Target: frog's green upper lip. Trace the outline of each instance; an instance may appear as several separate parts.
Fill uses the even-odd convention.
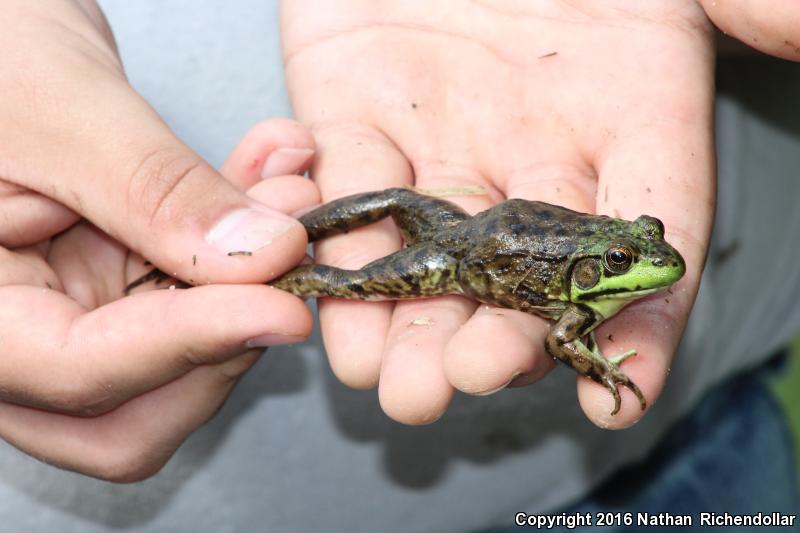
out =
[[[594,293],[586,293],[578,295],[578,300],[594,300],[603,298],[610,299],[620,299],[637,298],[649,295],[666,289],[667,286],[663,287],[657,287],[648,289],[630,290],[624,288],[610,289],[605,290]]]

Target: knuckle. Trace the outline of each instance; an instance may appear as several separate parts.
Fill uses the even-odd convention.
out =
[[[194,154],[187,154],[185,150],[170,148],[159,148],[141,155],[130,174],[127,198],[129,211],[142,215],[151,225],[159,221],[169,222],[180,218],[182,213],[180,207],[184,204],[183,199],[188,200],[190,185],[196,182],[205,166],[204,162]],[[197,197],[197,191],[193,190],[192,197]]]

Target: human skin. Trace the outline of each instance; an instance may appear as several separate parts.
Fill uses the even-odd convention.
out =
[[[800,3],[789,0],[780,0],[768,3],[758,0],[699,0],[708,16],[719,29],[728,35],[755,49],[767,54],[794,61],[800,60]]]
[[[715,186],[712,125],[714,57],[711,26],[699,4],[689,0],[640,3],[453,1],[366,2],[350,0],[321,4],[305,0],[282,3],[282,30],[288,87],[298,119],[312,127],[319,153],[311,172],[325,202],[356,192],[408,185],[429,189],[479,185],[487,194],[451,197],[473,214],[511,197],[545,201],[583,211],[633,219],[644,213],[664,221],[667,238],[686,258],[687,274],[670,292],[637,302],[598,329],[601,349],[610,356],[635,347],[639,353],[622,366],[653,406],[660,393],[697,292],[714,214]],[[360,389],[378,385],[381,405],[390,417],[408,424],[428,424],[444,414],[455,388],[471,394],[487,394],[508,385],[532,384],[555,366],[543,347],[548,324],[540,318],[448,297],[409,302],[383,303],[320,300],[319,313],[325,344],[334,373],[346,384]],[[400,237],[389,221],[320,242],[315,251],[318,262],[353,269],[400,248]],[[612,399],[605,387],[579,377],[577,398],[588,417],[600,427],[625,428],[644,415],[631,391],[623,390],[622,411],[611,417]],[[425,316],[424,327],[413,321]]]
[[[183,440],[218,409],[238,378],[256,361],[264,346],[300,342],[310,333],[311,317],[301,299],[259,283],[291,268],[305,256],[306,235],[290,213],[320,201],[315,186],[302,177],[284,175],[304,172],[315,148],[309,132],[291,120],[276,120],[255,126],[219,173],[177,139],[160,118],[126,82],[109,30],[93,2],[2,0],[3,26],[0,36],[0,188],[0,438],[50,464],[113,481],[132,481],[152,475],[167,461]],[[154,290],[123,297],[126,284],[147,270],[142,255],[164,270],[196,283],[225,282],[182,291]],[[228,257],[227,252],[249,247],[252,257]]]

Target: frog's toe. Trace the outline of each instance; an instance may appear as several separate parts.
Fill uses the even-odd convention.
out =
[[[616,382],[611,379],[607,379],[605,383],[608,388],[614,399],[615,404],[614,408],[611,413],[612,416],[619,412],[621,405],[621,397],[617,388]]]
[[[617,356],[610,358],[608,361],[614,365],[618,365],[620,364],[629,358],[636,355],[637,353],[635,349],[630,350]]]
[[[626,386],[636,395],[639,400],[641,410],[643,411],[647,408],[647,403],[645,398],[642,392],[634,382],[629,380]]]
[[[636,395],[639,400],[641,409],[646,410],[646,401],[641,391],[635,383],[615,365],[610,368],[608,373],[604,376],[603,381],[611,393],[615,401],[615,405],[611,415],[615,415],[619,412],[621,405],[621,397],[618,390],[618,385],[624,386],[631,390]]]

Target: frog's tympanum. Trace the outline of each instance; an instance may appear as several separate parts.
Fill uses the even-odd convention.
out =
[[[408,246],[397,252],[353,271],[321,265],[300,265],[271,284],[301,296],[324,296],[368,300],[393,300],[459,294],[489,304],[533,313],[555,321],[546,340],[546,351],[581,374],[607,386],[615,400],[614,415],[620,408],[619,383],[634,391],[643,410],[647,404],[639,388],[618,368],[620,363],[635,353],[635,349],[607,360],[600,352],[592,331],[631,301],[672,286],[684,274],[685,264],[680,254],[664,240],[664,226],[658,219],[644,215],[631,222],[604,216],[584,214],[541,202],[512,199],[472,216],[448,201],[400,188],[345,197],[314,210],[300,218],[312,242],[392,216]]]
[[[546,350],[554,357],[609,389],[615,400],[614,415],[620,410],[619,384],[633,390],[644,410],[647,402],[636,384],[619,368],[620,363],[636,353],[634,349],[606,360],[594,339],[594,329],[632,301],[669,287],[683,276],[686,266],[680,254],[664,240],[664,226],[658,219],[643,215],[632,222],[609,217],[585,214],[545,203],[512,198],[472,217],[448,201],[401,188],[353,195],[322,206],[299,218],[312,242],[381,220],[391,215],[402,234],[407,247],[354,271],[322,265],[301,265],[270,284],[300,296],[323,296],[367,300],[397,300],[453,294],[462,295],[481,302],[540,315],[555,322],[546,339]],[[164,275],[154,271],[131,284],[129,288]]]

